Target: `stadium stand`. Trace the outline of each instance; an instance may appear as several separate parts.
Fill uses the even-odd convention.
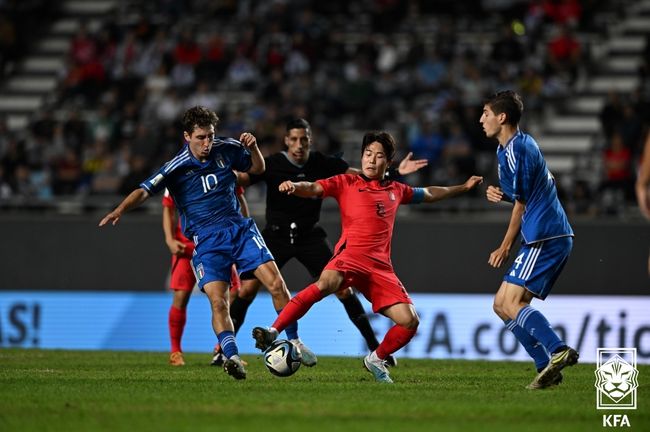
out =
[[[64,1],[55,11],[49,2],[31,2],[41,20],[37,31],[3,57],[0,86],[0,202],[3,207],[52,208],[70,212],[112,205],[114,199],[175,152],[179,144],[176,117],[186,107],[197,102],[214,108],[223,120],[220,128],[224,135],[235,135],[244,129],[255,131],[266,154],[280,149],[284,120],[292,115],[310,118],[319,149],[332,153],[341,152],[354,162],[363,130],[374,128],[388,129],[400,138],[402,155],[410,148],[432,158],[431,169],[417,181],[453,182],[471,171],[493,177],[493,145],[485,141],[478,121],[484,95],[495,89],[515,88],[523,94],[528,113],[524,127],[531,131],[544,151],[571,212],[584,214],[627,213],[626,195],[601,193],[604,168],[603,154],[610,144],[606,128],[624,129],[633,164],[639,153],[639,143],[647,129],[649,96],[647,56],[650,30],[650,1],[569,0],[501,1],[440,2],[342,1],[204,2],[171,0],[155,3],[137,0]],[[485,201],[471,198],[447,203],[436,209],[443,211],[484,210]],[[16,17],[17,1],[4,4],[1,17]],[[620,106],[608,104],[614,93],[620,96]],[[248,193],[254,209],[259,192]],[[14,28],[23,28],[20,20],[9,20]],[[625,106],[633,108],[626,118]]]

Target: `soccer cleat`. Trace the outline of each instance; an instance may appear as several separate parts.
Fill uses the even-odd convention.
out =
[[[364,358],[363,362],[366,369],[373,374],[374,377],[377,382],[386,383],[393,383],[393,380],[390,378],[389,373],[385,365],[385,360],[380,359],[374,355],[373,357],[374,352]]]
[[[224,371],[229,375],[238,380],[246,379],[246,371],[239,356],[236,355],[228,359],[224,362]]]
[[[227,359],[224,354],[220,351],[213,352],[213,356],[210,365],[215,366],[223,366],[225,362]]]
[[[182,352],[171,352],[169,360],[169,364],[173,366],[184,366],[185,364]]]
[[[388,355],[385,360],[385,365],[388,367],[396,367],[397,365],[397,359],[392,355]]]
[[[317,363],[317,356],[299,339],[293,339],[289,342],[292,342],[296,346],[297,346],[301,353],[302,357],[301,363],[308,367],[314,367]]]
[[[568,366],[574,366],[578,361],[579,355],[577,351],[569,347],[567,347],[562,350],[552,355],[548,364],[535,378],[527,387],[529,389],[541,389],[556,385],[562,381],[561,370]]]
[[[255,327],[252,332],[252,335],[256,342],[255,347],[263,351],[267,349],[276,338],[277,338],[278,334],[277,330],[276,330],[271,327],[267,328],[259,327]]]

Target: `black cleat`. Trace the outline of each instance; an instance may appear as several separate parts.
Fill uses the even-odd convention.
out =
[[[252,335],[256,342],[255,347],[263,351],[266,350],[277,337],[279,333],[275,330],[270,328],[259,327],[255,327],[252,332]]]
[[[238,356],[234,356],[231,358],[226,360],[224,364],[224,371],[229,375],[238,380],[246,379],[246,371],[241,361]]]

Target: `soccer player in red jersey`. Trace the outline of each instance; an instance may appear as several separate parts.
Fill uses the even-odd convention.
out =
[[[419,323],[419,319],[411,300],[395,273],[390,258],[392,233],[397,210],[401,204],[437,201],[467,192],[482,182],[482,177],[472,176],[462,185],[446,187],[433,186],[417,188],[383,178],[395,152],[394,138],[388,132],[368,132],[362,138],[361,174],[343,174],[314,182],[296,182],[286,181],[279,186],[279,191],[301,197],[333,197],[338,201],[341,214],[342,232],[333,256],[321,274],[318,281],[298,293],[284,308],[270,328],[254,327],[253,334],[257,348],[265,350],[285,327],[299,319],[317,302],[327,295],[354,286],[370,301],[374,312],[382,314],[396,323],[387,333],[377,349],[364,358],[364,364],[378,382],[393,383],[384,362],[385,358],[405,346],[415,334]]]
[[[168,316],[168,322],[171,347],[171,352],[168,363],[173,366],[185,366],[181,345],[181,341],[186,321],[186,310],[191,294],[196,283],[196,279],[191,264],[191,260],[194,250],[194,243],[183,235],[180,221],[176,222],[177,216],[175,203],[166,189],[162,199],[163,209],[163,229],[165,236],[165,241],[172,255],[171,265],[170,288],[173,292],[173,299]],[[232,268],[230,293],[231,297],[236,294],[242,284],[234,264]],[[237,187],[235,191],[241,207],[242,216],[249,217],[247,203],[243,194],[243,187]],[[215,352],[219,349],[215,346]]]

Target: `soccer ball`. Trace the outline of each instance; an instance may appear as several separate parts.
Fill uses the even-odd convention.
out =
[[[281,377],[287,377],[293,375],[299,368],[301,364],[302,356],[299,348],[289,341],[283,339],[279,339],[274,341],[264,353],[264,363],[272,374]]]

